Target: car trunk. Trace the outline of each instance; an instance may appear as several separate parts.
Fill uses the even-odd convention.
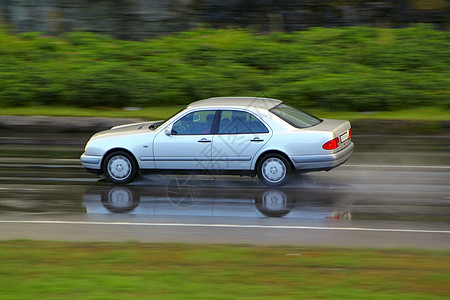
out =
[[[309,130],[316,130],[332,132],[331,140],[338,138],[339,143],[337,148],[333,149],[333,152],[337,152],[349,145],[351,141],[351,125],[349,121],[330,119],[324,119],[320,124],[307,128]]]

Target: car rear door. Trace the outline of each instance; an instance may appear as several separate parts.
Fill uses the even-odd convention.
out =
[[[238,110],[221,110],[219,117],[219,124],[217,132],[213,137],[212,149],[211,150],[213,169],[220,170],[249,170],[251,167],[251,161],[255,154],[268,142],[272,135],[272,131],[258,118],[249,112]]]

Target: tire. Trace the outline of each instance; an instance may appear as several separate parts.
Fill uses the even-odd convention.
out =
[[[262,157],[262,158],[257,165],[257,174],[259,179],[264,185],[269,186],[282,186],[286,184],[290,179],[292,175],[292,168],[290,163],[286,157],[282,155],[275,153],[271,153]]]
[[[110,182],[116,184],[123,184],[128,183],[134,180],[137,175],[138,171],[137,163],[133,156],[128,153],[124,151],[116,151],[107,155],[102,166],[102,169],[105,179]]]

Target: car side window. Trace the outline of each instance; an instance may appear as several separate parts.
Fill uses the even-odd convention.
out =
[[[251,114],[243,111],[231,110],[221,110],[221,115],[219,127],[219,134],[240,134],[263,133],[268,133],[269,131],[265,125],[261,121]]]
[[[253,133],[268,133],[269,131],[267,127],[258,119],[255,116],[251,115],[250,122],[250,132]]]
[[[204,111],[200,111],[192,112],[186,115],[174,123],[172,127],[172,135],[196,135],[211,134],[212,125],[214,120],[215,112],[214,110],[206,110]]]

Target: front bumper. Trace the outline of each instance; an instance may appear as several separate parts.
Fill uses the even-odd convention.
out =
[[[80,158],[80,160],[84,168],[90,172],[97,174],[99,174],[101,171],[101,163],[103,156],[90,156],[83,153]]]
[[[324,170],[328,171],[342,164],[348,160],[353,152],[354,146],[353,142],[351,142],[343,149],[338,152],[332,154],[316,155],[294,156],[290,157],[294,165],[295,169],[301,172]]]

